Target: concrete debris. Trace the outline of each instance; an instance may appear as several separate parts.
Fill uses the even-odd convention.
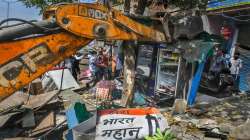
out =
[[[204,140],[222,140],[219,138],[215,138],[205,137]]]
[[[56,118],[55,116],[56,120],[55,119],[56,123],[55,121],[56,125],[58,125],[66,121],[66,116],[64,115],[56,114]],[[67,123],[63,124],[66,125],[67,125]]]
[[[71,104],[81,99],[80,95],[76,93],[71,90],[66,90],[62,91],[59,95],[59,96],[63,101],[65,110],[66,109],[68,109]]]
[[[28,100],[24,106],[24,107],[34,109],[38,108],[46,104],[50,101],[51,101],[52,98],[56,96],[55,95],[59,92],[57,91],[51,91],[53,92],[49,92],[37,95],[31,96],[29,100]]]
[[[12,127],[8,128],[0,129],[0,139],[8,138],[12,138],[16,137],[25,131],[21,129],[16,127],[12,128],[14,127]]]
[[[125,139],[140,138],[149,135],[149,131],[148,122],[145,122],[145,118],[150,117],[146,115],[155,116],[161,129],[169,129],[176,139],[191,140],[212,140],[233,138],[238,139],[249,139],[248,131],[250,124],[246,120],[250,115],[250,111],[248,107],[249,99],[233,98],[213,102],[213,99],[208,96],[202,96],[199,100],[199,104],[191,108],[186,108],[186,104],[181,101],[174,106],[161,109],[156,109],[152,112],[148,114],[146,108],[127,109],[127,108],[122,109],[114,105],[119,104],[120,98],[113,99],[117,94],[112,93],[118,88],[122,88],[122,83],[118,82],[102,81],[102,83],[83,92],[81,96],[77,91],[73,91],[69,89],[63,91],[57,96],[58,91],[52,91],[37,95],[15,94],[8,100],[14,104],[6,102],[1,102],[6,111],[0,115],[0,135],[4,138],[12,137],[17,140],[21,136],[38,137],[58,127],[58,129],[67,129],[67,125],[70,126],[66,137],[75,139],[94,140],[114,139],[122,137]],[[151,117],[152,129],[152,134],[155,134],[155,127],[157,124]],[[85,105],[86,109],[75,107],[77,102]],[[91,113],[91,116],[83,117],[79,117],[84,115],[84,110]],[[58,110],[51,109],[49,105],[55,105],[59,106]],[[4,127],[10,125],[10,123],[15,126],[11,129]],[[107,104],[103,104],[104,98],[111,103]],[[124,125],[131,120],[133,120],[133,124]],[[72,123],[69,119],[77,120],[76,124]],[[124,130],[129,133],[131,130],[131,135],[127,135]],[[109,92],[101,91],[107,88]],[[73,116],[72,111],[75,113],[75,119]],[[173,110],[178,113],[172,114]],[[162,110],[163,117],[159,111]],[[105,109],[110,108],[119,108],[117,109]],[[17,116],[21,116],[19,120]],[[241,110],[236,109],[241,107]],[[80,119],[85,118],[84,121]],[[119,135],[121,133],[125,135]],[[26,139],[21,137],[20,139]]]
[[[250,130],[249,132],[250,128],[250,120],[248,119],[245,123],[233,129],[230,134],[230,137],[237,139],[244,140],[249,140],[250,138],[250,132],[249,134]]]
[[[7,111],[5,110],[16,108],[14,107],[18,107],[24,104],[25,100],[26,102],[28,98],[28,95],[21,92],[17,92],[13,94],[4,100],[0,102],[0,112]]]
[[[173,114],[182,114],[186,112],[187,105],[187,101],[184,99],[176,99],[174,103],[173,110]]]
[[[32,137],[45,132],[51,129],[55,126],[55,116],[54,112],[50,112],[36,127],[32,130],[29,136],[30,136]]]
[[[187,110],[189,111],[188,112],[191,114],[196,116],[200,116],[206,113],[207,113],[207,109],[205,108],[191,108]]]
[[[92,112],[96,111],[97,105],[97,101],[95,99],[95,94],[84,94],[80,96],[82,97],[81,98],[82,100],[85,104],[87,108],[87,110]]]
[[[210,129],[218,127],[217,126],[217,122],[215,120],[209,119],[200,119],[197,125],[198,128],[205,128]]]
[[[34,127],[35,125],[35,119],[33,110],[28,110],[27,112],[22,119],[22,127],[25,128],[30,127]]]
[[[0,128],[2,128],[11,118],[20,113],[22,112],[10,112],[12,113],[3,114],[5,115],[0,115]]]
[[[219,125],[219,130],[222,132],[227,133],[231,133],[233,130],[234,128],[235,127],[228,123],[223,123]]]
[[[250,139],[248,130],[249,130],[250,122],[245,120],[250,117],[249,98],[236,98],[220,99],[206,95],[202,95],[197,97],[196,105],[191,108],[187,107],[187,103],[184,98],[182,99],[171,100],[171,102],[175,101],[174,107],[166,107],[158,109],[149,107],[148,102],[158,102],[146,95],[143,90],[134,89],[130,91],[134,102],[129,109],[121,107],[128,98],[123,98],[126,92],[122,80],[100,80],[95,86],[95,82],[87,87],[75,90],[76,87],[82,87],[73,78],[72,82],[72,75],[67,76],[68,70],[65,69],[64,77],[66,83],[63,82],[63,91],[54,90],[60,88],[61,75],[62,70],[58,70],[50,71],[42,81],[45,86],[43,94],[41,88],[41,83],[38,79],[31,84],[31,95],[23,93],[16,93],[0,103],[0,139],[12,137],[13,140],[33,140],[27,137],[37,137],[41,138],[45,137],[48,139],[49,135],[57,135],[56,133],[64,134],[60,131],[68,132],[65,136],[67,140],[110,140],[123,139],[121,140],[143,139],[147,136],[156,134],[157,127],[162,131],[168,130],[174,135],[176,139],[185,140],[215,140],[220,139],[225,140],[230,138],[239,139]],[[131,79],[127,79],[127,82],[131,82]]]
[[[184,139],[182,140],[191,139],[199,139],[197,140],[211,139],[211,140],[215,139],[225,140],[230,138],[235,139],[243,139],[245,140],[250,139],[249,134],[250,125],[250,121],[245,122],[248,115],[248,109],[249,111],[248,105],[249,99],[232,98],[230,99],[221,100],[221,102],[214,104],[213,103],[208,106],[206,104],[205,109],[201,106],[195,107],[188,109],[187,114],[180,114],[173,116],[170,111],[163,113],[169,123],[171,132],[175,135],[177,139]],[[201,112],[199,111],[203,112],[197,115],[197,112]],[[237,110],[237,108],[241,108],[241,110]],[[198,134],[193,134],[196,132]],[[199,135],[199,138],[196,136]]]
[[[45,92],[44,91],[42,84],[42,81],[39,79],[35,79],[37,80],[31,81],[33,82],[29,84],[31,84],[30,87],[30,94],[35,95],[41,94]]]
[[[219,99],[215,97],[210,96],[201,94],[198,94],[197,98],[196,99],[196,104],[203,105],[214,104],[220,102],[220,99]]]

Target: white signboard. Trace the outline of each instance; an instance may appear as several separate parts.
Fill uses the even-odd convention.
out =
[[[96,136],[96,140],[130,140],[141,139],[149,135],[153,135],[157,132],[156,131],[158,127],[161,131],[164,131],[168,126],[167,122],[163,116],[157,109],[153,108],[147,108],[145,109],[131,109],[105,110],[98,114],[101,115],[97,125]]]

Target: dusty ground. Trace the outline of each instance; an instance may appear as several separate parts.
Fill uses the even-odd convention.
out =
[[[234,97],[231,97],[223,100],[216,103],[199,105],[191,109],[190,108],[186,114],[172,116],[170,111],[163,113],[167,119],[171,127],[172,132],[176,135],[177,139],[190,140],[197,140],[212,139],[210,138],[216,139],[220,139],[224,140],[229,139],[242,139],[249,140],[250,138],[249,132],[250,128],[250,122],[246,124],[246,120],[250,118],[250,96],[238,96]]]

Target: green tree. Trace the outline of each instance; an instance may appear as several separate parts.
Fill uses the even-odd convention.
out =
[[[55,4],[63,2],[67,3],[71,3],[75,0],[19,0],[17,1],[23,2],[26,6],[27,7],[36,7],[36,8],[41,10],[40,12],[41,14],[43,10],[46,9],[47,6],[53,4]]]
[[[158,2],[162,4],[170,5],[174,5],[181,8],[182,9],[188,9],[197,8],[197,7],[201,9],[205,9],[207,4],[209,0],[155,0],[157,1],[151,0],[145,0],[150,3],[151,2]],[[41,10],[41,12],[49,5],[63,2],[70,3],[74,1],[75,0],[17,0],[22,2],[28,7],[35,7]],[[109,0],[112,1],[117,1],[115,0]],[[122,0],[124,1],[126,0]]]
[[[181,8],[182,9],[189,9],[196,8],[205,9],[209,0],[164,0],[162,1],[169,3],[167,4],[171,4]]]

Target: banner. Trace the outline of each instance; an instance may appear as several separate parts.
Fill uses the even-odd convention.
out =
[[[96,140],[122,140],[141,139],[149,135],[153,135],[157,132],[155,131],[159,128],[162,132],[163,131],[167,128],[169,128],[167,122],[161,113],[155,108],[145,108],[141,109],[118,109],[104,110],[97,112],[100,117],[97,125],[96,134]]]
[[[250,4],[250,0],[211,0],[208,4],[207,9],[208,11],[220,9],[225,8],[231,7],[244,5],[249,4]]]

